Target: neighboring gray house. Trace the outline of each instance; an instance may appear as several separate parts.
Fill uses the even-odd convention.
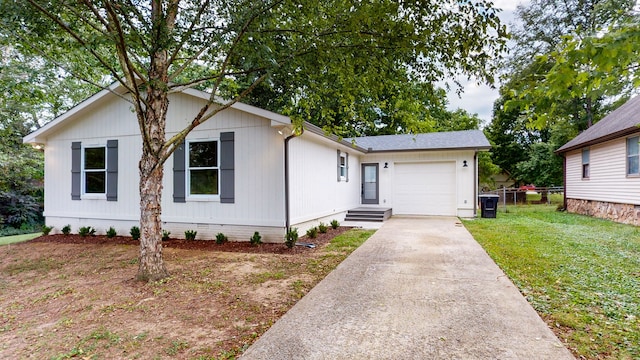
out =
[[[480,130],[412,135],[383,136],[342,140],[306,123],[302,135],[293,138],[291,121],[288,117],[238,102],[198,127],[188,135],[186,141],[165,164],[162,220],[164,228],[178,236],[188,229],[197,230],[200,239],[212,239],[220,231],[233,240],[246,240],[257,230],[267,242],[283,241],[286,226],[295,226],[302,232],[322,221],[343,220],[347,211],[355,208],[392,209],[393,214],[475,217],[477,192],[477,152],[489,150],[489,142]],[[74,230],[82,226],[93,226],[101,233],[113,225],[121,235],[139,222],[138,165],[141,152],[141,140],[135,115],[126,101],[113,93],[127,96],[123,87],[115,84],[108,90],[103,90],[24,138],[27,143],[43,145],[45,150],[45,222],[57,231],[69,223]],[[170,95],[171,102],[167,115],[167,135],[171,136],[184,127],[208,99],[210,94],[191,89]]]
[[[612,220],[629,224],[640,225],[640,151],[639,147],[640,135],[640,96],[636,96],[556,151],[564,157],[565,191],[565,205],[568,211]]]

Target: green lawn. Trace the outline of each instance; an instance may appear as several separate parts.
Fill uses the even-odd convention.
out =
[[[39,233],[23,234],[10,236],[0,237],[0,245],[4,245],[9,244],[26,241],[30,240],[39,236],[43,234],[41,232]]]
[[[529,206],[510,206],[507,213],[499,212],[496,219],[465,220],[464,224],[474,237],[520,289],[532,305],[578,357],[617,359],[640,359],[640,228],[568,213],[555,212],[556,206],[533,205]]]

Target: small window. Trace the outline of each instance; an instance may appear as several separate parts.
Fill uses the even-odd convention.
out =
[[[84,193],[89,194],[105,194],[106,184],[106,152],[105,147],[89,147],[84,149],[83,176],[84,174]]]
[[[582,150],[582,178],[589,178],[590,172],[589,164],[590,162],[590,152],[589,148],[586,148]]]
[[[640,137],[636,136],[637,137],[627,138],[627,175],[640,175],[640,167],[639,154],[640,156],[639,145]]]
[[[203,141],[201,142],[190,142],[188,156],[188,183],[189,195],[219,195],[219,176],[218,141]]]
[[[345,180],[347,175],[347,163],[346,156],[343,152],[340,156],[340,165],[339,163],[340,171],[340,176],[341,180]]]

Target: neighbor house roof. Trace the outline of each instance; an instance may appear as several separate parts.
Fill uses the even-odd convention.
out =
[[[639,130],[640,120],[640,96],[636,96],[628,101],[595,124],[558,149],[556,152],[561,153],[592,145],[628,135]]]
[[[368,149],[368,152],[407,151],[430,150],[452,150],[465,149],[488,150],[491,146],[484,133],[480,130],[467,130],[463,131],[443,132],[414,134],[388,135],[361,137],[346,140],[354,143],[361,148]]]

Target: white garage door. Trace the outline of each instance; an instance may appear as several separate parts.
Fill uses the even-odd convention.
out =
[[[395,172],[394,183],[393,214],[418,215],[456,215],[456,181],[455,162],[434,162],[432,163],[394,163]]]

